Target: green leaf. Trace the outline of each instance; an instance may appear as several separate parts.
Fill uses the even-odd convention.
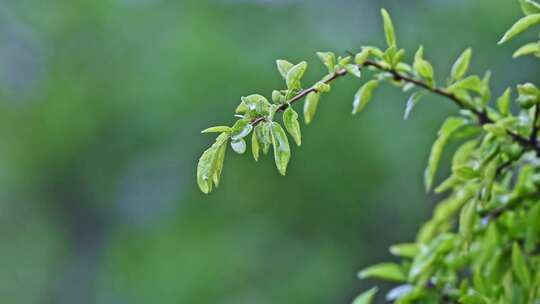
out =
[[[318,81],[313,87],[313,89],[317,92],[322,93],[326,93],[330,91],[331,87],[330,85],[322,81]]]
[[[297,145],[298,146],[302,145],[301,144],[301,135],[300,126],[298,122],[298,115],[290,105],[284,112],[283,114],[283,118],[284,124],[286,129],[292,137]]]
[[[448,141],[452,133],[458,129],[466,123],[466,122],[463,118],[449,117],[443,124],[438,134],[439,136],[433,145],[431,151],[428,162],[428,165],[425,171],[424,178],[426,190],[428,192],[432,189],[433,182],[438,166],[444,147]]]
[[[252,154],[256,162],[259,158],[260,146],[258,138],[258,132],[253,132],[252,137]]]
[[[277,67],[279,72],[285,80],[289,71],[293,66],[294,65],[286,60],[280,59],[276,61]]]
[[[345,69],[346,69],[348,73],[358,78],[361,78],[361,72],[359,67],[355,64],[347,64],[346,66],[345,64]]]
[[[389,14],[385,9],[381,9],[381,13],[383,20],[384,29],[387,43],[389,47],[395,47],[397,46],[394,28],[391,18]]]
[[[244,139],[239,139],[231,141],[231,147],[236,153],[241,154],[245,153],[246,149],[246,143]]]
[[[507,88],[502,95],[497,100],[497,106],[499,111],[503,116],[507,116],[510,112],[510,107],[511,89]]]
[[[256,126],[254,132],[256,133],[257,137],[257,141],[262,148],[264,154],[267,154],[269,147],[272,143],[270,128],[270,123],[263,122],[265,123],[261,123]]]
[[[327,68],[329,72],[330,73],[332,73],[334,71],[336,64],[336,57],[334,53],[332,52],[317,52],[317,55],[323,63]]]
[[[406,281],[406,277],[404,272],[400,266],[396,264],[392,263],[380,263],[382,264],[377,264],[360,271],[358,275],[360,279],[370,278],[374,278],[386,280],[391,281],[402,282]]]
[[[214,166],[215,166],[214,174],[213,175],[213,181],[217,188],[218,187],[220,182],[221,174],[223,167],[224,160],[227,146],[226,144],[222,144],[219,148],[216,153]]]
[[[231,140],[236,141],[245,137],[250,133],[253,127],[248,119],[240,119],[235,123],[231,129]]]
[[[378,288],[376,287],[374,287],[370,289],[369,290],[362,293],[353,300],[352,304],[372,304],[376,294],[378,292]]]
[[[485,297],[482,296],[478,294],[470,294],[468,295],[464,295],[459,298],[459,303],[466,304],[487,304],[490,303],[486,301]]]
[[[276,104],[281,104],[285,102],[285,95],[281,93],[281,92],[277,90],[273,90],[272,93],[272,101]]]
[[[464,76],[468,69],[471,59],[472,53],[472,49],[468,48],[462,53],[453,65],[451,71],[451,77],[453,81],[456,81],[460,79]]]
[[[463,238],[467,240],[471,240],[476,217],[476,212],[477,200],[473,199],[466,204],[465,204],[460,213],[459,224],[459,231]]]
[[[517,58],[523,56],[533,54],[540,52],[540,44],[539,42],[535,42],[533,43],[529,43],[524,45],[517,50],[513,53],[513,58]]]
[[[458,90],[468,90],[480,93],[482,84],[482,80],[477,76],[476,75],[472,75],[451,85],[448,89],[450,92],[454,92]]]
[[[216,127],[211,127],[203,130],[201,133],[217,133],[230,132],[231,130],[231,128],[227,126],[214,126]]]
[[[499,137],[503,137],[507,135],[505,128],[497,124],[485,124],[484,126],[483,124],[483,129],[488,132],[494,135]]]
[[[371,54],[371,49],[369,48],[362,48],[361,52],[357,53],[355,57],[355,63],[359,65],[363,65],[367,59],[368,59]]]
[[[404,244],[400,244],[392,245],[390,248],[390,253],[396,256],[404,257],[409,258],[414,258],[420,251],[419,246],[415,243],[402,243]]]
[[[504,43],[526,30],[530,27],[540,22],[540,13],[536,13],[538,14],[527,15],[529,16],[524,17],[519,20],[506,32],[502,38],[498,43],[499,45]]]
[[[434,78],[434,71],[432,65],[427,61],[423,58],[423,46],[420,46],[416,53],[415,54],[413,65],[414,70],[418,73],[418,75],[427,80],[428,84],[433,87],[435,85]]]
[[[212,190],[212,182],[218,184],[223,165],[224,153],[224,148],[229,138],[229,133],[221,133],[216,139],[213,145],[205,151],[200,158],[197,165],[197,183],[201,191],[206,194]]]
[[[312,120],[316,113],[318,105],[320,98],[320,93],[316,92],[310,92],[306,97],[303,110],[304,110],[304,119],[306,124],[309,124]]]
[[[404,115],[404,119],[407,120],[409,117],[412,111],[415,106],[421,99],[425,94],[425,92],[421,91],[417,91],[412,94],[407,101]]]
[[[288,163],[290,159],[291,154],[288,140],[284,130],[279,124],[275,122],[271,122],[271,127],[270,131],[271,131],[272,142],[274,149],[274,155],[276,166],[281,175],[285,175]]]
[[[539,4],[532,0],[519,0],[521,7],[522,10],[525,15],[529,15],[536,14],[540,13],[540,4]]]
[[[353,105],[353,109],[352,113],[355,114],[363,110],[367,105],[371,99],[373,94],[373,92],[377,87],[380,81],[376,80],[371,80],[366,83],[359,89],[355,95]]]
[[[531,209],[527,216],[527,223],[525,243],[525,249],[527,253],[533,252],[537,247],[538,240],[538,236],[540,229],[540,204],[536,203]]]
[[[307,64],[304,60],[298,64],[293,66],[288,72],[286,76],[286,83],[288,88],[291,89],[300,89],[301,85],[300,81],[304,74],[307,68]]]
[[[527,289],[530,287],[531,281],[531,276],[526,263],[525,258],[522,253],[520,247],[517,243],[514,243],[512,249],[512,268],[514,273],[520,282],[523,287]]]

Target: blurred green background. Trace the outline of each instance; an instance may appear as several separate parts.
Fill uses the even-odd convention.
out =
[[[352,97],[361,82],[353,79],[339,80],[329,95],[323,99],[314,123],[304,129],[302,149],[294,148],[288,176],[280,178],[270,156],[256,164],[250,157],[227,153],[221,188],[206,197],[197,190],[195,180],[196,160],[214,137],[198,133],[207,126],[233,123],[232,113],[241,96],[259,92],[268,96],[272,89],[283,87],[273,61],[278,58],[310,62],[306,84],[324,73],[314,51],[332,50],[342,54],[366,44],[384,45],[379,12],[382,5],[390,10],[396,23],[399,44],[407,48],[409,60],[420,43],[426,47],[426,57],[434,62],[441,83],[454,60],[467,45],[475,48],[473,71],[480,73],[491,67],[497,96],[507,86],[529,79],[538,79],[540,72],[530,59],[511,61],[511,52],[520,42],[497,48],[496,40],[520,14],[517,2],[504,0],[411,0],[389,1],[225,0],[208,1],[138,0],[0,0],[0,301],[4,303],[235,303],[349,303],[358,292],[376,283],[357,281],[356,271],[371,263],[392,259],[386,248],[393,243],[412,240],[438,198],[423,193],[422,176],[430,145],[443,118],[457,109],[433,95],[422,102],[407,122],[401,119],[407,97],[389,86],[379,91],[366,111],[355,117],[350,115]]]

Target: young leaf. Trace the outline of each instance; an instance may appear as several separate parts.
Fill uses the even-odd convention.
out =
[[[535,42],[533,43],[529,43],[524,45],[514,52],[512,57],[515,58],[516,58],[527,55],[534,54],[540,52],[540,44],[539,42]]]
[[[355,64],[347,64],[346,66],[345,64],[345,69],[346,69],[348,73],[358,78],[361,78],[361,72],[359,67]]]
[[[290,159],[290,149],[288,140],[284,130],[279,124],[275,122],[271,122],[270,128],[271,134],[272,142],[274,149],[274,155],[276,166],[281,175],[285,175],[288,163]]]
[[[529,15],[536,14],[540,13],[540,4],[539,4],[532,0],[519,0],[521,7],[522,10],[525,15]]]
[[[482,81],[478,76],[474,75],[472,75],[451,85],[448,89],[451,92],[455,92],[458,90],[468,90],[480,93],[481,89]]]
[[[309,124],[312,120],[315,115],[318,105],[320,97],[320,93],[316,92],[310,92],[306,97],[303,110],[304,110],[304,119],[306,124]]]
[[[418,254],[419,254],[420,250],[419,246],[415,243],[402,243],[404,244],[400,244],[392,245],[390,248],[390,253],[396,256],[404,257],[409,258],[413,258]]]
[[[280,59],[276,61],[277,67],[279,72],[285,80],[289,71],[293,66],[294,65],[286,60]]]
[[[510,105],[511,89],[507,88],[502,95],[502,96],[497,99],[497,106],[499,111],[503,116],[507,116],[509,114],[510,110]]]
[[[449,139],[452,133],[458,129],[466,123],[466,122],[463,118],[449,117],[443,124],[438,134],[439,136],[433,145],[431,151],[428,162],[428,165],[425,171],[424,178],[426,190],[428,192],[432,189],[433,182],[444,147]]]
[[[377,287],[374,287],[364,292],[358,296],[353,300],[352,304],[372,304],[378,289]]]
[[[362,48],[361,52],[357,53],[355,57],[355,63],[359,65],[363,65],[367,59],[368,59],[371,54],[371,49],[369,48]]]
[[[422,77],[427,80],[427,81],[430,86],[434,86],[435,85],[434,80],[434,71],[432,65],[427,61],[423,58],[423,46],[420,46],[416,53],[415,54],[413,65],[414,70]]]
[[[373,92],[377,87],[380,81],[376,80],[371,80],[366,83],[359,89],[355,95],[353,105],[353,109],[352,113],[355,114],[363,110],[367,105],[371,99],[373,94]]]
[[[540,23],[540,13],[529,15],[527,16],[522,18],[515,23],[504,35],[498,43],[499,45],[504,43],[526,30],[530,27],[539,23]]]
[[[389,14],[385,9],[381,9],[381,13],[383,20],[384,29],[387,43],[389,47],[395,47],[397,46],[396,42],[395,33],[393,25],[391,18]]]
[[[206,129],[200,132],[203,133],[217,133],[230,132],[231,130],[231,128],[227,126],[214,126],[216,127],[211,127]]]
[[[526,263],[525,258],[522,253],[520,247],[517,243],[514,243],[512,249],[512,268],[514,273],[524,288],[528,289],[531,283],[531,276]]]
[[[456,81],[460,79],[464,76],[468,69],[470,62],[472,54],[472,49],[468,48],[463,52],[453,65],[451,71],[451,77],[453,81]]]
[[[412,94],[407,101],[404,115],[404,119],[407,120],[409,117],[412,111],[415,106],[421,99],[425,94],[425,92],[423,91],[417,91]]]
[[[380,263],[382,264],[377,264],[360,271],[358,275],[360,279],[371,278],[376,278],[391,281],[403,282],[406,281],[406,276],[402,269],[399,265],[392,263]]]
[[[256,162],[259,158],[260,146],[258,138],[258,132],[253,132],[252,137],[252,154]]]
[[[472,238],[473,228],[475,223],[476,215],[476,210],[477,200],[473,199],[467,203],[462,209],[460,214],[459,223],[459,231],[461,235],[462,235],[464,239],[469,240]]]
[[[215,168],[213,176],[213,181],[217,188],[218,187],[220,182],[221,174],[223,167],[224,160],[227,147],[227,145],[226,144],[222,144],[219,148],[216,153],[214,167],[215,165]]]
[[[236,153],[241,154],[245,153],[246,149],[246,144],[245,140],[241,138],[242,139],[239,139],[231,141],[231,147]]]
[[[318,81],[313,87],[316,91],[317,92],[322,93],[326,93],[330,91],[331,87],[330,85],[322,81]]]
[[[307,69],[307,64],[304,60],[298,64],[292,67],[288,72],[286,76],[286,83],[288,88],[291,89],[300,89],[301,85],[300,81],[304,74],[306,69]]]
[[[300,126],[298,122],[298,115],[290,105],[284,112],[283,114],[283,118],[284,124],[286,129],[292,137],[297,145],[298,146],[302,145],[301,144],[301,135]]]
[[[229,133],[221,133],[216,139],[215,143],[203,153],[197,164],[197,183],[201,191],[206,194],[212,190],[212,181],[219,183],[219,178],[222,170],[224,155],[224,151],[221,151],[222,147],[225,146],[229,138]]]
[[[331,73],[333,72],[336,65],[336,58],[334,53],[332,52],[317,52],[317,55],[319,58],[327,68],[330,74]]]
[[[236,141],[243,138],[248,135],[251,131],[253,127],[250,122],[249,120],[244,119],[240,119],[235,123],[231,129],[231,140]]]
[[[540,204],[536,203],[531,209],[527,216],[527,223],[525,243],[525,249],[527,253],[532,253],[537,246],[540,228]]]

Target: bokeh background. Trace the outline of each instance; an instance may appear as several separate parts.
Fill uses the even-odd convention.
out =
[[[420,43],[426,46],[426,57],[434,62],[440,83],[446,77],[453,61],[467,45],[475,48],[473,71],[482,73],[490,67],[494,73],[494,96],[506,87],[528,79],[538,79],[540,72],[530,59],[510,60],[511,52],[520,42],[497,48],[496,40],[520,14],[517,2],[504,0],[402,0],[396,1],[358,0],[317,1],[299,0],[91,0],[0,0],[0,302],[5,303],[132,303],[262,304],[279,303],[349,303],[358,292],[377,283],[357,281],[356,272],[371,263],[392,259],[386,248],[393,243],[412,240],[420,224],[429,217],[437,197],[423,193],[422,175],[432,140],[442,119],[457,109],[432,95],[419,104],[409,121],[401,119],[407,97],[389,86],[378,91],[372,104],[360,116],[350,116],[352,96],[362,81],[352,79],[340,80],[322,101],[315,121],[304,129],[303,147],[294,149],[288,175],[280,178],[270,156],[256,164],[250,157],[228,152],[221,187],[210,195],[202,195],[195,186],[195,170],[198,157],[214,138],[198,132],[208,126],[233,123],[232,113],[241,95],[269,92],[283,85],[274,65],[275,58],[310,62],[306,84],[324,73],[315,55],[315,50],[353,51],[366,44],[384,45],[379,12],[381,5],[392,11],[400,45],[407,48],[409,60]]]

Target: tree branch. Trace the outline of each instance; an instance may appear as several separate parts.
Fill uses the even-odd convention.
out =
[[[485,111],[481,111],[469,105],[454,94],[443,88],[430,86],[429,84],[421,80],[411,77],[392,68],[388,68],[375,61],[367,60],[364,64],[357,66],[361,69],[365,67],[372,67],[378,70],[387,72],[391,74],[395,80],[402,81],[413,84],[435,94],[446,98],[450,100],[460,108],[471,111],[478,119],[478,123],[480,126],[494,122]],[[535,151],[540,157],[540,148],[537,144],[538,127],[535,123],[530,138],[526,138],[510,130],[506,129],[506,133],[516,142],[526,150],[530,150]],[[288,106],[300,100],[312,92],[318,92],[313,86],[304,90],[277,108],[276,112],[284,111]],[[348,73],[344,68],[333,73],[324,83],[328,84]],[[254,127],[266,119],[261,116],[252,120],[251,123]],[[540,109],[538,105],[535,111],[535,122],[540,114]]]

